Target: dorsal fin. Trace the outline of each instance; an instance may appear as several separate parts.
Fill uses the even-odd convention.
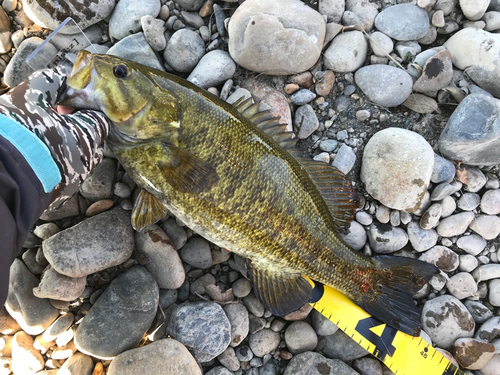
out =
[[[296,158],[306,170],[316,185],[327,204],[330,210],[336,229],[343,232],[347,229],[354,216],[354,214],[359,203],[359,197],[356,190],[345,177],[345,175],[336,168],[326,163],[303,158]]]
[[[292,139],[293,132],[288,132],[285,130],[287,124],[281,124],[278,117],[274,118],[269,117],[270,110],[260,111],[259,110],[260,101],[253,103],[251,98],[244,100],[244,97],[240,97],[237,101],[233,103],[234,107],[244,116],[260,129],[270,136],[282,147],[295,154],[294,150],[296,146],[297,139]]]

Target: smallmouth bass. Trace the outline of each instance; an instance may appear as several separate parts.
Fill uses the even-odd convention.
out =
[[[161,219],[168,210],[194,231],[210,241],[248,259],[249,274],[255,294],[274,315],[284,315],[299,308],[310,300],[312,293],[311,285],[302,275],[337,289],[382,322],[411,335],[419,335],[420,314],[411,297],[438,271],[434,265],[408,258],[381,256],[369,258],[349,248],[339,235],[339,230],[349,223],[355,210],[355,192],[339,171],[325,163],[298,158],[290,133],[284,133],[284,126],[257,110],[258,105],[240,101],[233,106],[189,82],[173,75],[109,55],[93,55],[81,50],[67,82],[68,88],[61,104],[78,108],[102,110],[112,122],[108,143],[127,172],[143,190],[136,201],[132,215],[133,227],[138,230]]]

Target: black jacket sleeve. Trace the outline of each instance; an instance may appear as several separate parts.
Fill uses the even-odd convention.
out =
[[[4,304],[7,296],[9,280],[9,269],[13,261],[20,251],[28,232],[48,205],[53,192],[45,193],[42,185],[33,171],[20,152],[8,141],[0,135],[0,307]]]

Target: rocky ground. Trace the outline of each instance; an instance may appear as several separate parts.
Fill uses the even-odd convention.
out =
[[[183,77],[231,102],[242,96],[252,96],[295,131],[305,155],[340,168],[362,193],[364,202],[344,239],[355,249],[369,255],[381,254],[404,255],[436,264],[442,271],[414,296],[422,312],[422,337],[469,374],[500,375],[500,250],[497,238],[500,231],[499,133],[500,82],[500,0],[420,0],[416,1],[318,0],[248,0],[244,1],[182,0],[90,0],[85,8],[75,0],[26,2],[3,0],[0,16],[0,64],[5,91],[31,74],[24,60],[66,16],[74,17],[97,52],[116,54]],[[139,189],[107,150],[106,157],[76,195],[59,211],[45,213],[26,241],[22,254],[12,265],[9,299],[0,313],[0,374],[139,374],[353,374],[384,375],[393,373],[309,305],[285,317],[273,317],[253,295],[243,259],[204,240],[170,215],[138,234],[130,226],[130,211]],[[72,35],[55,40],[53,52],[79,36]]]

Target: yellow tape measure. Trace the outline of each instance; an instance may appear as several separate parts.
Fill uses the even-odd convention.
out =
[[[413,337],[386,325],[374,318],[338,291],[332,288],[313,281],[306,277],[314,287],[314,292],[311,305],[323,315],[335,324],[361,346],[380,360],[397,375],[465,375],[465,373],[452,364],[421,337]]]

